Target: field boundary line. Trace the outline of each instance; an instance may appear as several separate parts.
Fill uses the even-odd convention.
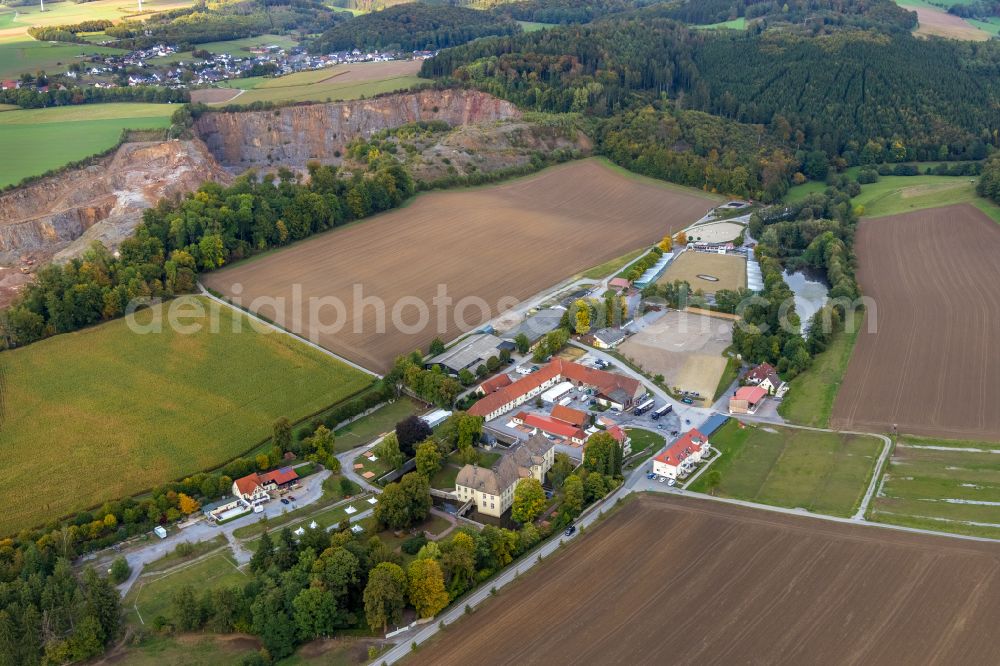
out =
[[[226,299],[217,296],[211,292],[199,281],[197,285],[201,295],[232,309],[278,332],[286,335],[351,367],[377,379],[381,379],[381,375],[341,356],[309,340],[255,314],[237,306]]]

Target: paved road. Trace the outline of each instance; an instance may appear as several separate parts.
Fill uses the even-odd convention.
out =
[[[258,522],[263,515],[269,518],[275,518],[290,510],[312,504],[322,496],[322,483],[331,473],[327,470],[323,470],[301,480],[302,489],[295,491],[296,502],[286,506],[275,500],[267,503],[263,514],[250,514],[232,521],[221,526],[209,520],[201,520],[185,528],[170,532],[165,539],[155,538],[138,546],[126,549],[120,553],[113,551],[104,551],[93,558],[95,568],[99,570],[107,568],[112,560],[123,555],[133,571],[128,579],[117,586],[122,597],[128,592],[141,574],[143,567],[161,558],[174,550],[182,542],[197,543],[213,539],[221,534],[231,543],[238,541],[233,535],[234,530]],[[234,549],[237,560],[243,557],[239,551]]]
[[[376,493],[382,493],[382,488],[373,484],[355,472],[353,467],[354,461],[358,456],[372,448],[382,441],[384,435],[370,442],[336,455],[341,464],[341,471],[342,475],[352,480],[365,490]]]

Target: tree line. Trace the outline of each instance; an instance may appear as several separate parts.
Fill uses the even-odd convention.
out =
[[[75,86],[43,92],[28,86],[17,89],[0,90],[0,104],[13,104],[23,108],[41,108],[96,103],[127,102],[166,103],[183,103],[191,101],[188,90],[153,86],[141,85],[139,86],[120,86],[105,88]]]
[[[981,196],[985,197],[1000,205],[1000,154],[995,154],[982,165],[982,174],[977,186],[977,193]]]
[[[106,19],[93,19],[74,24],[47,26],[33,26],[27,29],[28,34],[38,41],[57,41],[79,43],[89,43],[77,33],[86,32],[100,32],[113,26],[113,22]]]
[[[291,171],[283,169],[259,179],[253,171],[238,177],[229,188],[210,182],[179,201],[161,200],[155,207],[146,210],[134,236],[125,239],[114,256],[98,242],[82,255],[66,263],[46,265],[37,272],[35,280],[0,317],[0,342],[6,349],[122,316],[130,303],[155,298],[165,298],[195,290],[198,272],[210,271],[224,264],[399,205],[415,191],[410,175],[396,163],[386,160],[346,178],[333,167],[310,163],[308,184],[301,183]]]
[[[511,19],[478,10],[455,6],[409,3],[386,8],[380,11],[360,15],[330,28],[310,43],[309,50],[314,53],[326,53],[356,49],[364,51],[375,50],[396,50],[400,51],[435,50],[457,45],[485,36],[514,34],[520,32],[520,26]]]

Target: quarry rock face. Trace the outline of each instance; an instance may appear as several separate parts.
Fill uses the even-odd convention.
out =
[[[0,195],[0,266],[16,266],[27,256],[35,263],[51,259],[65,259],[82,253],[93,239],[100,239],[111,248],[132,233],[141,219],[142,211],[165,197],[173,197],[195,189],[208,179],[228,183],[232,177],[218,165],[200,140],[186,141],[138,142],[124,144],[113,154],[91,165],[52,176]]]
[[[288,107],[266,111],[219,113],[205,113],[195,124],[196,132],[219,162],[230,171],[237,172],[253,167],[265,169],[279,165],[301,170],[311,160],[337,164],[349,141],[359,137],[367,137],[377,131],[419,121],[439,120],[455,126],[518,118],[522,115],[513,104],[482,92],[465,90],[429,90],[420,92],[383,96],[375,99]]]

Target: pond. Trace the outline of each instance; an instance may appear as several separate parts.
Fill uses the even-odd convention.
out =
[[[829,290],[824,277],[820,271],[808,269],[793,272],[785,271],[783,275],[785,281],[794,293],[795,308],[802,324],[802,334],[804,338],[807,333],[808,325],[811,318],[826,302]]]

